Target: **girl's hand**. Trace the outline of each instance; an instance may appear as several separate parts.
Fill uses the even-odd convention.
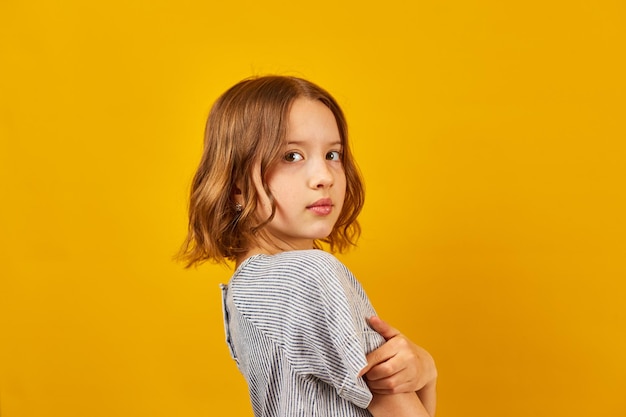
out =
[[[436,389],[437,371],[433,358],[426,350],[415,344],[397,330],[378,317],[374,316],[369,319],[369,323],[372,328],[385,338],[386,343],[366,356],[369,364],[361,371],[360,375],[364,375],[367,384],[374,396],[401,393],[416,393],[418,398],[430,417],[434,417],[436,406]]]
[[[385,338],[386,343],[366,356],[369,364],[361,371],[360,375],[364,375],[367,384],[371,391],[378,394],[391,394],[413,392],[418,392],[424,388],[428,391],[434,391],[437,377],[437,370],[432,356],[424,349],[412,342],[398,330],[394,328],[378,317],[373,316],[368,320],[371,327]]]

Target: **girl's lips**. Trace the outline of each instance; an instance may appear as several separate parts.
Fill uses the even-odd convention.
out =
[[[321,215],[327,215],[331,212],[333,207],[332,200],[327,198],[323,198],[325,199],[321,199],[310,205],[306,207],[316,214]]]

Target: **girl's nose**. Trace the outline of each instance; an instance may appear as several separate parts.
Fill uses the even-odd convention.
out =
[[[314,164],[313,165],[310,177],[310,186],[313,188],[326,188],[331,186],[334,181],[334,177],[332,171],[325,160]]]

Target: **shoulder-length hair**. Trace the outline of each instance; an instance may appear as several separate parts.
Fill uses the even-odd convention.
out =
[[[343,165],[346,177],[346,193],[342,210],[330,236],[314,244],[319,248],[321,242],[327,243],[331,251],[343,251],[355,243],[361,233],[357,218],[364,202],[364,190],[361,176],[349,147],[347,125],[343,112],[334,98],[322,88],[304,79],[287,76],[263,76],[244,80],[227,90],[214,104],[210,112],[206,125],[203,155],[192,183],[190,197],[188,235],[178,256],[190,267],[207,261],[222,263],[228,260],[233,261],[246,252],[249,245],[260,242],[264,235],[263,229],[275,215],[276,205],[266,182],[267,171],[279,161],[284,151],[290,109],[294,101],[299,98],[318,100],[328,107],[335,117],[343,148]],[[265,192],[272,206],[270,218],[258,219],[255,214],[258,203],[258,192],[253,182],[255,178],[260,178]],[[240,194],[245,205],[242,211],[235,205],[234,194]]]

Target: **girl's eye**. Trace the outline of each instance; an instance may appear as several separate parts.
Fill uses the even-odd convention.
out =
[[[336,161],[340,161],[341,159],[341,152],[337,151],[331,151],[326,154],[326,159],[329,160]]]
[[[284,155],[284,160],[288,162],[295,162],[300,161],[304,159],[302,155],[300,153],[296,152],[289,152]]]

